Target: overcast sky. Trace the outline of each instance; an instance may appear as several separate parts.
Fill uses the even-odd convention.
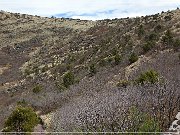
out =
[[[96,20],[110,18],[108,19],[116,18],[129,17],[133,17],[145,15],[154,14],[159,12],[164,11],[175,9],[180,6],[180,0],[0,0],[0,10],[19,13],[23,13],[35,15],[46,16],[50,17],[51,16],[70,18],[75,18],[92,20]]]

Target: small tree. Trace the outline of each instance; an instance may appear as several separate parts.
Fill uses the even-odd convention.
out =
[[[158,37],[157,33],[150,33],[152,34],[148,35],[147,39],[150,41],[154,41],[158,39]]]
[[[33,110],[32,108],[28,107],[22,107],[20,106],[16,108],[9,117],[5,123],[5,129],[6,131],[19,132],[32,132],[34,127],[39,123],[39,120],[36,114]]]
[[[130,56],[129,60],[130,64],[131,64],[137,61],[138,59],[138,55],[134,53],[133,52]]]
[[[71,85],[73,85],[75,81],[75,79],[74,74],[70,71],[69,71],[65,73],[63,77],[63,85],[67,88]]]

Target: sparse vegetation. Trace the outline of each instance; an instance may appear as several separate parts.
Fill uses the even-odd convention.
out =
[[[39,123],[39,119],[38,117],[32,108],[28,107],[22,107],[20,106],[16,108],[9,117],[5,123],[5,127],[4,131],[19,132],[32,132],[34,127]]]

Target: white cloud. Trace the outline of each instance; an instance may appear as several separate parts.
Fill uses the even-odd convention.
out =
[[[147,14],[151,14],[162,11],[163,10],[174,9],[178,6],[180,6],[180,0],[136,0],[138,1],[132,0],[0,0],[0,9],[7,11],[14,12],[26,13],[29,14],[45,16],[50,16],[54,15],[61,14],[69,13],[69,17],[84,19],[91,19],[95,20],[97,19],[114,18],[138,16]],[[107,12],[110,11],[112,12]],[[128,12],[123,12],[126,11]]]

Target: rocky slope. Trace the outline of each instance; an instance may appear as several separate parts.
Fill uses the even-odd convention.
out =
[[[133,18],[93,21],[79,20],[60,18],[45,18],[37,16],[32,16],[24,14],[11,13],[0,11],[0,109],[0,129],[2,129],[5,121],[16,105],[21,104],[33,107],[42,119],[45,125],[47,131],[130,131],[137,131],[129,118],[131,108],[136,107],[138,111],[145,113],[157,120],[161,131],[167,131],[175,116],[180,109],[180,58],[179,47],[180,43],[178,39],[180,38],[180,9],[164,12],[155,15]],[[152,69],[160,75],[159,81],[154,84],[137,85],[133,83],[142,73]],[[70,87],[64,89],[63,82],[63,77],[69,70],[74,74],[75,80]],[[135,53],[138,57],[137,61],[129,62],[129,58]],[[121,81],[127,81],[125,88],[116,84]],[[41,88],[38,92],[34,91],[37,87]],[[141,124],[141,120],[138,119],[137,123]]]

